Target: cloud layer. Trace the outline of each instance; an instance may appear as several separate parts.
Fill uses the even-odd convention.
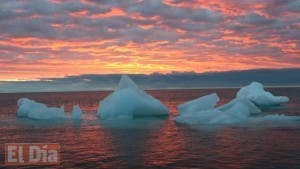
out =
[[[31,0],[25,1],[11,0],[9,1],[0,1],[0,79],[31,79],[45,77],[52,77],[93,73],[143,73],[179,71],[194,71],[198,72],[248,69],[261,68],[277,68],[300,67],[300,0],[271,0],[267,1],[259,0],[240,1],[230,0],[193,0],[189,1],[177,0],[83,0],[66,1],[60,0]]]

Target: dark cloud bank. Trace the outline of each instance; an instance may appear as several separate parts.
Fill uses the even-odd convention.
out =
[[[293,68],[289,69],[261,69],[240,71],[218,72],[201,73],[187,72],[175,72],[167,74],[154,73],[149,75],[139,74],[129,75],[134,81],[144,89],[164,89],[187,88],[197,88],[228,87],[239,87],[247,84],[253,81],[257,81],[262,83],[267,86],[300,86],[300,68]],[[25,92],[33,92],[56,91],[86,91],[107,90],[111,90],[115,88],[121,76],[120,74],[98,75],[93,74],[89,75],[71,76],[61,78],[42,79],[39,81],[13,82],[0,82],[0,93]]]

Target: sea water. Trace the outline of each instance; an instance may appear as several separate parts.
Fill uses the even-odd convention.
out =
[[[99,120],[96,116],[99,100],[108,95],[110,91],[100,92],[21,93],[7,94],[0,94],[0,168],[5,168],[4,161],[5,156],[3,147],[5,143],[59,143],[61,147],[61,164],[54,166],[44,166],[50,168],[221,168],[300,168],[300,121],[273,121],[231,125],[204,125],[188,126],[175,123],[173,118],[178,114],[177,105],[190,100],[215,92],[221,97],[218,105],[225,104],[235,97],[237,89],[182,89],[180,90],[158,90],[146,91],[151,95],[161,100],[170,110],[170,116],[159,118],[138,118],[130,120]],[[79,104],[83,111],[83,120],[50,121],[50,122],[16,118],[17,100],[22,97],[26,97],[51,106],[65,106],[66,111],[71,112],[73,105]],[[272,88],[268,90],[277,95],[289,96],[290,100],[287,104],[271,109],[265,109],[263,114],[280,114],[300,116],[300,88]],[[28,166],[10,166],[9,168],[28,168]],[[29,166],[30,167],[41,168],[41,166]]]

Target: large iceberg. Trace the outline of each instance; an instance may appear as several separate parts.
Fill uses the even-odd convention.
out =
[[[235,99],[228,103],[222,106],[215,108],[216,102],[218,98],[215,93],[210,95],[205,96],[195,99],[198,101],[193,103],[199,104],[199,108],[195,109],[196,105],[190,104],[192,102],[187,102],[191,108],[186,107],[186,109],[195,110],[197,111],[184,112],[179,112],[179,116],[175,117],[175,121],[179,123],[192,124],[234,124],[239,123],[246,122],[251,114],[256,114],[261,112],[260,109],[255,106],[252,102],[247,99]],[[211,107],[207,107],[208,104]],[[200,105],[203,104],[203,107]]]
[[[252,82],[250,85],[243,87],[238,91],[236,97],[239,98],[246,98],[252,101],[252,102],[258,106],[272,106],[281,104],[289,101],[289,98],[285,96],[275,96],[271,93],[264,90],[264,88],[262,84],[257,82]]]
[[[22,117],[26,117],[32,119],[40,120],[59,119],[67,117],[65,116],[64,107],[62,106],[61,108],[53,107],[49,107],[44,104],[36,102],[33,100],[31,100],[26,98],[22,98],[18,100],[17,105],[18,105],[17,116]]]
[[[120,80],[118,86],[115,91],[104,99],[105,100],[100,101],[98,110],[97,114],[101,119],[124,118],[130,118],[142,116],[164,116],[169,114],[167,107],[163,105],[160,101],[149,95],[138,87],[127,75],[123,75]]]

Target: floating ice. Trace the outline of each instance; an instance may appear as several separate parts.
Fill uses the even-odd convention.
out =
[[[224,105],[217,108],[219,110],[223,112],[224,115],[225,113],[225,118],[221,116],[221,118],[219,117],[217,117],[213,120],[211,121],[214,123],[239,123],[247,121],[249,116],[252,114],[256,114],[261,113],[261,110],[255,106],[252,102],[247,99],[235,99],[230,102]]]
[[[289,116],[281,114],[269,114],[271,115],[267,115],[260,118],[259,120],[264,121],[272,121],[270,122],[274,121],[272,122],[283,121],[300,121],[300,116]]]
[[[22,98],[18,100],[17,104],[19,108],[18,108],[17,112],[17,116],[22,117],[27,117],[30,112],[35,111],[40,109],[44,109],[48,107],[44,104],[35,102],[35,101],[25,98]]]
[[[123,75],[120,80],[116,89],[116,91],[120,91],[120,90],[128,88],[132,88],[139,92],[145,93],[143,92],[145,91],[140,90],[140,88],[134,83],[135,82],[131,80],[129,76],[125,75]]]
[[[250,116],[261,113],[261,110],[252,103],[249,99],[245,98],[237,98],[224,105],[216,108],[214,106],[210,109],[204,106],[206,108],[201,110],[201,106],[199,105],[198,111],[184,112],[186,111],[181,112],[175,119],[176,122],[181,123],[192,125],[196,125],[203,124],[205,125],[210,124],[239,124],[243,123],[262,122],[283,122],[300,121],[300,116],[291,116],[276,114],[254,116]],[[196,99],[199,100],[205,100],[213,95],[209,95]],[[211,105],[215,104],[213,101],[209,104]],[[202,103],[201,101],[196,103]]]
[[[178,109],[181,115],[185,113],[195,112],[200,111],[209,110],[214,108],[219,100],[219,98],[216,93],[215,93],[201,97],[198,98],[191,101],[189,101],[185,103],[178,106]]]
[[[256,114],[261,112],[259,108],[257,108],[252,102],[247,99],[235,99],[228,103],[224,105],[217,108],[214,107],[218,98],[215,94],[211,94],[197,99],[196,98],[197,102],[194,102],[195,104],[200,103],[197,109],[199,111],[184,112],[186,111],[180,112],[180,115],[175,118],[175,121],[179,123],[192,124],[230,124],[241,123],[247,121],[249,116],[252,114]],[[195,106],[190,102],[186,102],[192,107],[191,110],[195,110]],[[206,103],[207,107],[203,106],[204,109],[201,110],[201,104]]]
[[[254,103],[259,106],[272,106],[281,104],[289,101],[289,98],[284,96],[274,96],[272,93],[265,91],[262,84],[257,82],[252,82],[250,85],[243,87],[239,90],[237,94],[237,98],[245,98],[249,99]]]
[[[201,124],[211,124],[213,119],[217,117],[222,115],[222,112],[216,109],[210,109],[212,110],[207,110],[196,112],[185,113],[181,114],[175,118],[175,121],[179,123],[190,124],[188,125]]]
[[[35,111],[33,111],[26,116],[31,119],[42,120],[58,119],[62,119],[66,117],[65,116],[64,109],[62,108],[50,107],[45,108],[47,109],[39,109]]]
[[[80,109],[79,105],[75,105],[74,107],[73,105],[72,115],[72,119],[79,119],[77,120],[82,119],[82,113],[83,115],[81,108]]]
[[[224,111],[234,110],[239,112],[243,112],[244,115],[245,113],[250,115],[251,114],[257,114],[261,113],[261,110],[248,99],[242,98],[237,98],[235,99],[234,99],[228,103],[222,106],[218,107],[219,110]]]
[[[23,98],[19,99],[17,104],[18,104],[17,116],[22,117],[26,117],[31,119],[42,120],[55,119],[59,118],[63,118],[67,117],[65,115],[64,109],[63,107],[59,108],[53,107],[49,107],[44,104],[36,102],[33,100],[31,100],[26,98]]]
[[[99,103],[99,106],[97,114],[100,118],[104,119],[117,118],[130,118],[142,116],[156,116],[169,115],[167,107],[163,105],[160,101],[149,95],[138,87],[129,77],[124,75],[121,78],[117,88],[115,91]]]

